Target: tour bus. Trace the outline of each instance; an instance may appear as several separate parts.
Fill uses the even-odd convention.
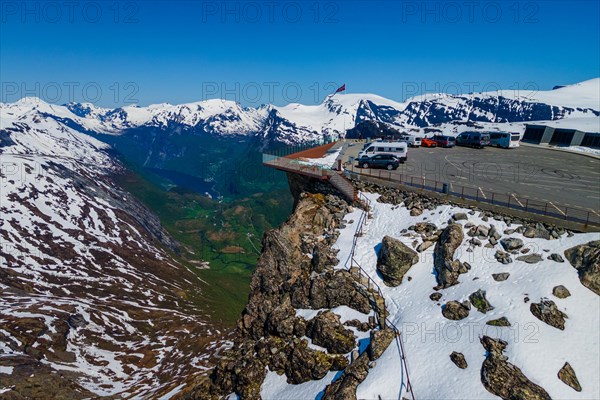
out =
[[[519,147],[520,138],[520,134],[516,133],[504,132],[490,132],[490,145],[505,148],[514,148]]]
[[[358,157],[359,158],[366,156],[370,157],[379,154],[391,154],[398,158],[400,162],[405,162],[407,159],[407,142],[387,142],[379,141],[368,144],[364,147],[362,151],[359,152]]]

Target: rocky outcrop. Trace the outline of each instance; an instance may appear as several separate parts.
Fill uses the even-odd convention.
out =
[[[574,370],[570,364],[566,362],[557,375],[560,380],[578,392],[582,392],[582,388],[578,380]]]
[[[540,303],[532,303],[530,306],[530,310],[532,314],[542,321],[549,325],[561,330],[564,330],[565,326],[565,319],[568,317],[565,313],[559,310],[554,302],[550,300],[546,299],[541,299]]]
[[[582,245],[576,246],[566,250],[564,253],[565,257],[578,272],[579,278],[582,284],[598,295],[600,295],[600,240],[596,241],[592,241]]]
[[[331,194],[303,194],[297,200],[295,211],[286,223],[278,229],[268,232],[263,239],[263,251],[252,279],[249,300],[238,322],[237,333],[232,350],[224,354],[208,380],[199,383],[186,398],[201,399],[222,396],[235,392],[243,399],[258,399],[267,368],[285,376],[290,384],[298,384],[323,378],[329,371],[344,371],[343,376],[326,393],[353,396],[357,385],[367,376],[370,361],[385,350],[391,341],[386,335],[373,330],[379,327],[375,324],[352,321],[346,323],[364,330],[371,330],[371,342],[368,349],[356,357],[350,366],[345,354],[356,351],[356,338],[352,331],[344,326],[339,316],[330,311],[321,311],[309,322],[296,315],[296,309],[329,309],[343,305],[364,313],[375,312],[379,319],[383,319],[383,299],[371,289],[351,270],[334,270],[333,266],[337,264],[336,254],[331,247],[339,235],[338,229],[350,207],[345,201]],[[326,352],[312,348],[304,337],[310,338],[313,344],[324,348]],[[302,189],[302,182],[295,181],[297,191]]]
[[[460,245],[464,239],[462,227],[460,224],[449,224],[442,232],[434,250],[434,265],[437,281],[440,288],[444,288],[452,286],[458,283],[458,278],[460,274],[461,265],[460,261],[454,259],[454,254],[456,250]]]
[[[488,353],[482,365],[481,374],[481,380],[484,386],[489,392],[506,400],[549,400],[551,399],[547,392],[541,387],[529,380],[518,367],[508,362],[506,357],[503,352],[508,343],[499,339],[493,339],[487,336],[483,336],[480,341]]]
[[[385,236],[382,241],[382,245],[377,262],[377,269],[382,275],[384,283],[389,286],[397,286],[401,284],[404,276],[411,266],[417,263],[419,258],[418,254],[400,241],[389,236]]]

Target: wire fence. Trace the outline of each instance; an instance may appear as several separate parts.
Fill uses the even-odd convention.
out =
[[[500,193],[478,187],[466,186],[418,177],[401,174],[394,171],[357,168],[351,163],[349,171],[352,175],[373,177],[383,180],[397,183],[414,188],[455,196],[467,200],[471,200],[507,208],[551,217],[590,226],[600,227],[600,215],[597,211],[570,206],[564,206],[551,202],[532,199],[512,193]]]

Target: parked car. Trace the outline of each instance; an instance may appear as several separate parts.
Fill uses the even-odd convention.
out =
[[[385,168],[389,170],[396,170],[399,166],[401,162],[397,157],[391,154],[379,154],[372,156],[363,156],[358,159],[358,165],[363,168]]]
[[[438,146],[448,148],[454,147],[456,144],[456,140],[454,137],[445,135],[436,135],[431,139],[436,142]]]
[[[409,135],[404,135],[399,138],[400,141],[404,141],[405,142],[411,147],[420,147],[422,138],[417,136]]]
[[[486,146],[490,145],[490,135],[485,133],[477,132],[463,132],[457,136],[456,140],[456,144],[462,146],[468,146],[478,148],[482,148]]]
[[[360,151],[358,155],[359,158],[366,156],[371,157],[378,154],[391,154],[398,158],[402,162],[407,160],[407,142],[385,142],[375,142],[371,143]]]
[[[431,139],[427,138],[422,138],[421,141],[421,146],[424,147],[437,147],[437,142]]]

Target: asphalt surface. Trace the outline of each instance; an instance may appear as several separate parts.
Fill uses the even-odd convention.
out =
[[[483,192],[490,191],[511,195],[516,201],[523,202],[528,199],[548,202],[562,206],[582,208],[600,214],[600,160],[583,155],[529,146],[523,146],[513,149],[504,149],[488,147],[483,149],[475,149],[463,147],[445,148],[408,148],[408,161],[391,174],[396,175],[413,176],[450,184],[450,190],[459,190],[458,186],[481,188]],[[364,142],[350,145],[344,156],[344,162],[351,156],[356,157]],[[355,162],[354,171],[361,172]]]

